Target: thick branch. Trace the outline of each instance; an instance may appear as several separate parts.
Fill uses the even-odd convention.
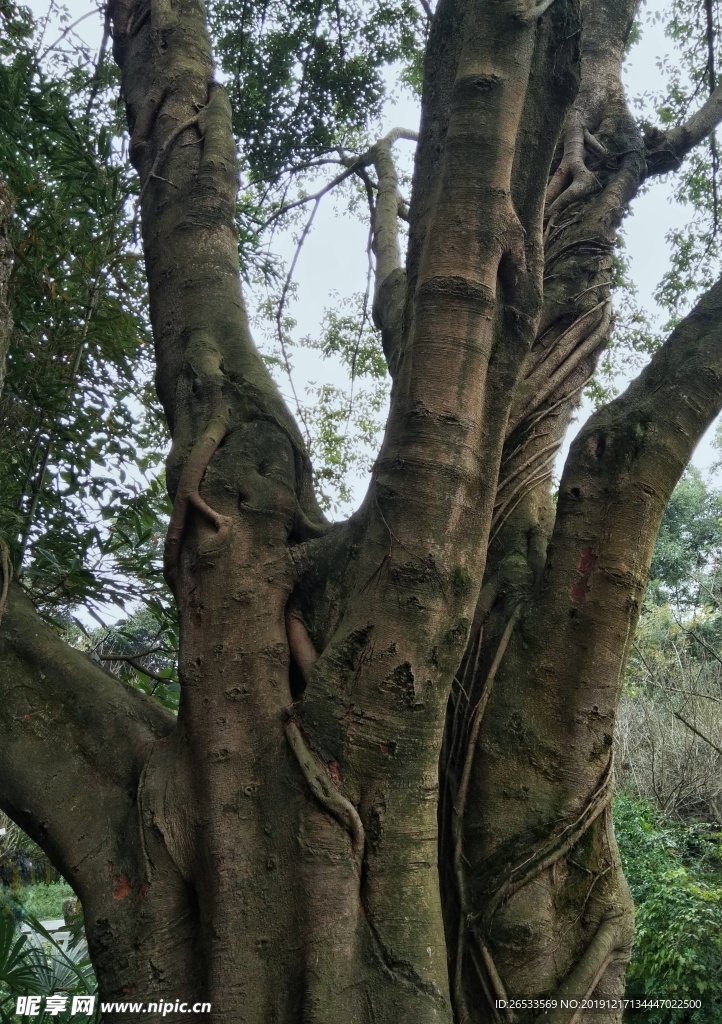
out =
[[[184,480],[174,518],[167,568],[172,578],[177,569],[180,532],[185,529],[190,503],[201,518],[214,520],[214,509],[200,501],[198,465],[186,472],[185,461],[199,462],[198,444],[216,431],[219,420],[224,418],[228,435],[255,415],[274,421],[292,444],[296,458],[292,485],[304,512],[314,519],[322,519],[312,494],[310,466],[298,429],[252,341],[241,291],[234,213],[238,183],[230,105],[223,89],[214,80],[204,7],[152,3],[150,10],[138,0],[116,0],[108,6],[113,26],[114,55],[122,73],[122,86],[131,134],[130,154],[141,180],[141,220],[157,368],[156,383],[174,439],[168,462],[168,486],[172,495]]]
[[[372,245],[376,260],[373,314],[375,325],[381,329],[383,348],[390,371],[394,376],[400,347],[403,322],[403,311],[406,298],[406,274],[402,267],[398,227],[399,199],[398,179],[391,151],[394,135],[390,133],[372,148],[373,161],[378,177],[378,191],[373,217]]]
[[[722,280],[707,292],[625,393],[593,416],[573,443],[561,481],[556,522],[549,547],[549,558],[533,627],[538,640],[537,656],[541,662],[557,659],[569,668],[557,672],[557,685],[568,704],[566,714],[582,713],[588,687],[596,688],[595,715],[606,732],[611,728],[626,655],[637,619],[656,535],[664,508],[699,439],[722,407]],[[588,665],[586,686],[579,688],[577,663]],[[550,726],[553,736],[560,726]]]
[[[150,745],[173,730],[175,717],[138,691],[129,688],[82,653],[69,647],[39,618],[27,596],[15,585],[11,585],[0,633],[0,806],[40,843],[69,880],[76,881],[77,866],[100,843],[113,844],[122,832],[128,815],[135,814],[133,797]]]

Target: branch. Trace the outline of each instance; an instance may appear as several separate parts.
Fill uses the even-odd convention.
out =
[[[323,197],[355,173],[362,179],[369,194],[372,211],[372,247],[377,258],[376,283],[373,309],[375,324],[382,329],[382,341],[388,364],[398,345],[401,322],[400,298],[405,298],[405,278],[399,283],[401,262],[398,240],[397,218],[405,215],[405,203],[399,192],[397,178],[391,154],[391,146],[400,139],[415,141],[418,136],[416,132],[398,127],[393,129],[369,150],[349,162],[346,169],[316,192],[284,205],[261,226],[261,231],[290,211],[312,201],[313,206],[296,245],[292,261],[285,278],[276,312],[276,333],[299,418],[310,441],[310,436],[303,408],[299,400],[294,383],[283,330],[283,314],[297,263]],[[366,168],[371,164],[375,165],[379,178],[377,186],[378,200],[374,210],[370,190],[372,186]]]
[[[179,8],[163,0],[148,7],[138,0],[110,0],[114,56],[122,72],[122,91],[131,132],[130,157],[141,178],[141,218],[151,320],[156,354],[156,386],[174,440],[166,467],[170,497],[182,483],[171,521],[164,567],[174,585],[185,526],[199,515],[200,521],[212,523],[221,534],[227,524],[200,496],[199,487],[221,441],[250,420],[271,422],[290,442],[296,455],[290,467],[288,484],[309,520],[323,520],[312,490],[310,461],[296,423],[253,342],[241,289],[235,214],[238,185],[237,153],[232,128],[232,112],[226,93],[213,79],[213,64],[203,5]],[[256,467],[260,452],[246,457],[247,468]],[[253,444],[268,447],[255,430]]]
[[[262,223],[257,230],[261,232],[293,210],[312,202],[317,204],[323,197],[354,174],[363,167],[369,165],[361,162],[363,158],[359,158],[314,193],[301,197],[296,200],[284,204]]]
[[[95,657],[102,661],[112,662],[115,661],[122,661],[129,664],[138,671],[147,676],[159,682],[168,683],[173,681],[166,676],[163,676],[146,666],[139,660],[139,656],[135,656],[126,654],[119,654],[101,655],[96,653]]]
[[[722,664],[722,657],[700,636],[693,630],[685,628],[678,623],[683,632],[690,636],[715,660],[720,664]]]
[[[98,12],[95,7],[82,15],[64,29],[56,40],[51,44],[45,47],[41,54],[38,56],[36,64],[40,66],[48,55],[51,52],[58,47],[58,46],[77,26],[90,17],[97,17]]]
[[[118,680],[83,653],[68,646],[40,618],[20,587],[12,584],[0,633],[0,806],[40,844],[70,882],[77,881],[77,868],[100,844],[108,846],[107,858],[113,859],[111,850],[135,814],[135,793],[149,749],[158,739],[169,735],[175,725],[175,717],[149,698]]]
[[[696,727],[685,719],[681,714],[676,711],[673,711],[674,716],[696,735],[709,745],[714,750],[722,757],[722,749],[717,745]]]
[[[311,202],[317,203],[326,195],[353,175],[370,166],[374,163],[374,151],[377,146],[386,143],[393,145],[397,140],[418,141],[418,133],[412,130],[397,127],[392,129],[375,145],[355,158],[344,158],[341,162],[346,163],[346,168],[323,186],[315,192],[288,203],[285,203],[259,226],[259,233],[293,210]]]
[[[593,704],[600,731],[606,735],[612,729],[625,664],[644,593],[656,536],[667,503],[699,440],[722,406],[722,278],[706,293],[624,393],[592,416],[572,444],[560,485],[556,519],[540,584],[548,598],[534,604],[529,616],[530,658],[560,665],[555,680],[558,707],[564,707],[564,716],[540,708],[537,727],[561,750],[566,742],[564,725],[573,715],[585,716]],[[570,754],[569,772],[586,770],[581,747],[578,754]],[[585,667],[580,685],[580,666]]]
[[[712,133],[722,119],[722,83],[714,90],[700,109],[682,124],[666,132],[660,132],[656,127],[648,131],[644,139],[647,165],[647,177],[678,170],[687,154]]]
[[[378,190],[373,219],[372,247],[376,258],[375,286],[372,313],[375,324],[382,332],[382,344],[391,375],[394,376],[400,348],[404,306],[406,297],[406,275],[402,267],[398,228],[399,198],[398,179],[390,147],[397,137],[409,137],[395,134],[401,130],[397,129],[373,147],[372,152],[373,163],[378,175]]]

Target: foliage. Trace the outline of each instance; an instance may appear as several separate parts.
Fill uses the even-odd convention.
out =
[[[722,739],[722,662],[718,653],[722,636],[719,607],[718,564],[722,541],[722,494],[693,468],[682,477],[666,509],[655,549],[649,587],[627,667],[626,687],[619,713],[616,742],[618,780],[621,790],[615,802],[615,828],[626,876],[636,904],[635,948],[627,977],[627,997],[642,999],[702,999],[702,1010],[651,1009],[634,1014],[651,1024],[681,1024],[688,1021],[718,1023],[722,1018],[722,993],[718,981],[722,973],[722,777],[720,770]]]
[[[329,510],[351,512],[352,483],[370,470],[383,426],[389,391],[389,379],[378,333],[369,320],[366,298],[359,295],[338,304],[340,309],[328,309],[324,317],[319,340],[307,338],[301,344],[320,353],[324,360],[336,359],[348,383],[344,388],[329,384],[311,385],[307,391],[311,401],[304,403],[303,414],[309,429],[311,453],[317,467],[316,482],[322,506]]]
[[[35,957],[25,938],[17,933],[14,922],[6,915],[0,914],[0,1020],[4,1022],[13,1019],[8,1009],[15,1003],[14,994],[34,994],[40,992],[42,983],[37,971]]]
[[[656,299],[670,316],[670,323],[674,323],[688,310],[698,294],[712,283],[719,274],[720,254],[718,231],[719,218],[718,149],[716,130],[705,147],[700,147],[691,154],[676,179],[674,196],[677,203],[689,208],[690,221],[684,228],[671,231],[666,238],[670,246],[671,264],[656,292]],[[719,1],[713,0],[703,5],[691,0],[674,0],[667,9],[665,32],[675,48],[674,55],[657,61],[666,81],[665,87],[657,94],[647,93],[637,100],[643,114],[643,127],[652,132],[651,121],[666,126],[683,121],[717,85],[717,61],[715,40],[719,38]],[[661,20],[663,16],[655,7],[645,15],[651,21]]]
[[[628,974],[626,994],[628,998],[681,999],[702,999],[702,1010],[652,1009],[634,1015],[652,1024],[681,1024],[688,1021],[697,1024],[717,1024],[722,1018],[722,994],[715,982],[722,974],[722,833],[707,825],[673,822],[648,805],[621,793],[615,801],[615,827],[624,869],[636,906],[636,926],[634,950]]]
[[[97,611],[100,600],[122,605],[138,593],[138,579],[157,596],[164,591],[146,545],[166,507],[150,467],[157,466],[164,437],[150,385],[149,334],[142,310],[145,286],[140,256],[133,241],[131,197],[136,187],[123,155],[121,113],[109,98],[117,84],[114,66],[102,59],[95,65],[86,49],[46,47],[41,62],[40,34],[24,8],[3,4],[4,51],[0,71],[0,170],[16,200],[13,240],[16,259],[10,286],[10,303],[15,325],[2,404],[1,441],[5,452],[0,483],[0,530],[9,542],[17,576],[48,612],[87,601]]]
[[[174,611],[156,602],[148,602],[128,618],[120,621],[111,627],[97,629],[89,633],[69,630],[69,639],[120,678],[153,697],[170,710],[177,711],[179,692],[177,672],[178,625]]]
[[[722,828],[722,776],[720,766],[722,743],[722,620],[719,603],[719,559],[722,552],[722,494],[691,467],[681,479],[665,511],[652,560],[651,577],[626,670],[626,685],[618,716],[617,761],[620,782],[628,792],[649,801],[670,816],[687,820],[716,820]]]
[[[40,920],[54,919],[63,917],[63,901],[69,898],[74,898],[75,894],[70,885],[64,882],[57,882],[49,885],[37,884],[21,888],[17,894],[25,918],[34,918]]]
[[[35,843],[13,822],[0,811],[0,826],[5,832],[0,838],[0,889],[10,887],[16,894],[20,892],[20,887],[36,883],[48,883],[57,881],[58,875],[44,851]]]
[[[647,597],[657,604],[671,601],[680,610],[700,609],[714,604],[717,590],[717,567],[722,551],[722,495],[707,484],[698,469],[690,467],[679,482],[667,506],[657,540],[650,572],[650,585]]]
[[[62,994],[70,997],[77,994],[93,994],[96,990],[96,983],[87,952],[78,955],[77,944],[65,952],[35,918],[28,920],[41,940],[40,946],[30,942],[26,936],[18,934],[14,922],[0,913],[0,1024],[14,1024],[21,1019],[13,1012],[19,995],[42,995]],[[44,1007],[34,1019],[40,1024],[56,1021],[64,1024],[73,1020],[69,1009],[58,1014],[48,1012]],[[99,1019],[96,1005],[95,1020]]]
[[[323,167],[344,164],[345,156],[366,148],[369,132],[375,125],[387,94],[386,69],[392,64],[414,82],[425,41],[427,18],[415,0],[353,0],[290,4],[277,0],[214,0],[209,12],[220,68],[230,93],[234,114],[234,130],[240,142],[242,186],[239,202],[240,241],[245,273],[254,268],[264,274],[273,273],[273,266],[258,248],[258,234],[270,217],[283,207],[292,188],[302,186]]]

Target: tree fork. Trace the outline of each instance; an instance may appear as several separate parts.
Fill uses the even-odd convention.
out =
[[[548,480],[553,452],[608,332],[610,269],[616,229],[643,176],[679,157],[720,106],[712,96],[703,115],[657,149],[639,137],[622,98],[618,67],[634,3],[585,3],[581,44],[577,3],[441,0],[431,26],[423,114],[409,215],[410,242],[405,279],[394,241],[398,198],[385,144],[366,155],[379,174],[377,313],[394,335],[388,358],[395,371],[387,432],[364,505],[348,523],[329,528],[315,504],[304,443],[252,343],[241,293],[234,222],[236,167],[228,101],[215,83],[202,9],[191,2],[115,0],[110,9],[137,170],[160,395],[174,437],[167,478],[174,501],[166,564],[179,603],[181,703],[176,722],[42,630],[17,587],[10,586],[0,631],[3,683],[1,767],[10,777],[3,804],[44,844],[87,902],[88,936],[104,996],[147,986],[211,999],[217,1024],[266,1023],[449,1024],[449,977],[458,1013],[484,1020],[501,993],[620,992],[631,917],[609,818],[610,734],[621,671],[661,508],[720,396],[720,288],[712,290],[627,395],[596,416],[571,451],[555,517]],[[52,794],[19,770],[36,754],[55,700],[55,773],[41,760]],[[440,842],[452,883],[438,887],[438,763],[446,714]],[[669,418],[673,393],[687,398]],[[37,814],[26,811],[40,787]]]

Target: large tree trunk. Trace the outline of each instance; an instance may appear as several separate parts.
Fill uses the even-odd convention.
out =
[[[393,379],[390,418],[366,499],[348,523],[329,525],[317,509],[304,442],[252,343],[240,288],[234,222],[236,170],[228,100],[214,81],[202,6],[185,0],[114,0],[109,9],[137,171],[160,396],[173,437],[167,475],[174,506],[166,547],[166,575],[180,609],[182,698],[177,720],[63,645],[11,586],[0,636],[0,805],[41,843],[83,900],[89,943],[104,999],[210,1000],[214,1024],[402,1024],[497,1019],[499,999],[556,999],[555,1020],[576,1019],[562,998],[619,998],[632,937],[632,906],[620,868],[610,817],[612,730],[624,664],[663,508],[699,437],[722,403],[722,285],[714,286],[627,393],[591,419],[572,448],[556,507],[552,501],[550,464],[610,330],[610,270],[618,225],[645,176],[676,164],[715,124],[718,97],[687,125],[646,146],[626,108],[618,74],[636,0],[531,4],[528,0],[441,0],[431,28],[405,270],[396,243],[389,139],[372,151],[381,186],[375,225],[378,275],[374,307]],[[588,1012],[584,1020],[620,1020],[620,1012]],[[521,1008],[516,1019],[534,1020],[539,1010]]]

